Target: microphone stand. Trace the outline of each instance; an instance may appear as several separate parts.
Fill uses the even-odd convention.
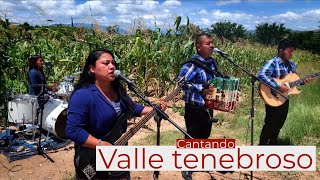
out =
[[[230,55],[220,52],[218,52],[222,57],[228,61],[234,66],[239,69],[240,69],[244,72],[249,76],[251,77],[251,108],[250,112],[251,128],[251,146],[253,146],[253,141],[254,123],[254,87],[255,81],[258,81],[262,83],[268,87],[276,93],[283,97],[283,98],[287,100],[288,98],[281,93],[277,90],[272,87],[268,84],[262,81],[257,77],[251,73],[247,70],[235,63],[231,57],[228,56]],[[250,174],[250,179],[252,180],[253,176],[253,171],[251,171]]]
[[[46,85],[47,84],[41,84],[41,92],[39,96],[41,98],[38,98],[40,111],[41,115],[40,113],[40,119],[39,130],[40,134],[39,132],[39,138],[37,148],[38,155],[42,155],[43,157],[49,159],[53,164],[54,162],[54,160],[46,154],[41,146],[41,141],[42,125],[43,117],[44,103],[45,105],[44,98],[44,89]]]
[[[157,106],[153,105],[150,101],[137,92],[138,91],[134,88],[135,86],[135,85],[131,83],[127,83],[129,90],[135,93],[135,95],[136,95],[150,106],[153,108],[156,113],[156,114],[154,117],[155,120],[157,124],[157,146],[160,146],[160,128],[161,120],[163,119],[167,120],[173,125],[180,131],[185,135],[191,139],[193,139],[187,132],[178,125],[163,111]],[[157,180],[159,179],[159,171],[154,171],[154,173],[153,178]]]
[[[4,103],[4,109],[6,113],[7,117],[5,121],[5,131],[6,131],[5,135],[3,139],[1,139],[0,144],[6,146],[4,145],[9,145],[10,143],[10,139],[9,135],[11,134],[11,130],[9,131],[8,132],[9,126],[9,122],[8,124],[9,119],[8,117],[9,113],[9,109],[8,104],[9,101],[12,101],[12,97],[11,97],[13,86],[13,81],[12,79],[11,83],[9,91],[8,91],[4,97],[5,98]]]

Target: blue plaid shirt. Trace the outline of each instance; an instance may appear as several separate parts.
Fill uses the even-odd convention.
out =
[[[178,81],[181,77],[185,76],[185,82],[189,82],[193,85],[183,89],[185,91],[185,95],[184,97],[185,103],[191,104],[199,107],[203,107],[205,103],[203,96],[202,97],[203,83],[204,83],[210,80],[214,77],[211,73],[207,72],[203,69],[202,68],[197,66],[192,63],[186,63],[182,67],[178,76]],[[208,60],[206,60],[198,54],[196,54],[191,58],[196,58],[202,61],[207,63],[209,67],[211,67],[212,70],[216,70],[214,65],[214,61],[212,57]]]
[[[275,57],[270,60],[266,62],[258,74],[258,78],[264,82],[268,84],[272,87],[276,89],[279,89],[281,85],[272,79],[274,78],[281,78],[288,74],[292,72],[292,73],[296,72],[296,65],[290,60],[285,63],[283,62],[281,58],[277,57]]]

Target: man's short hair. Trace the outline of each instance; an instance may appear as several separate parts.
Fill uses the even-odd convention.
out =
[[[197,44],[201,44],[202,40],[203,37],[212,38],[209,34],[203,33],[199,34],[198,34],[195,39],[195,47]]]
[[[284,39],[280,41],[278,45],[278,52],[280,49],[285,50],[287,48],[294,48],[294,43],[291,41],[287,39]]]

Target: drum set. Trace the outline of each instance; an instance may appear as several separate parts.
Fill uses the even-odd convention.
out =
[[[63,82],[59,83],[56,88],[57,91],[54,93],[45,93],[46,98],[45,103],[43,107],[42,124],[42,128],[48,132],[48,137],[50,133],[63,140],[66,139],[66,129],[67,111],[69,99],[74,89],[74,82],[75,76],[65,76]],[[25,94],[23,95],[18,95],[14,96],[12,100],[8,101],[8,117],[7,119],[9,123],[13,124],[17,127],[23,127],[22,130],[26,134],[32,134],[32,141],[34,141],[35,136],[37,129],[37,127],[40,123],[41,118],[41,113],[39,103],[39,97],[33,95]]]

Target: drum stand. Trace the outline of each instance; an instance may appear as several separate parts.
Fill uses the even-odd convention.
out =
[[[8,123],[9,119],[7,118],[6,118],[4,126],[6,127],[4,127],[5,131],[5,135],[4,137],[0,139],[0,148],[1,146],[5,147],[3,146],[8,146],[10,143],[10,137],[9,137],[10,135],[8,134],[12,132],[7,129],[9,129],[8,127]],[[11,100],[13,99],[9,96],[5,96],[5,104],[4,102],[5,112],[7,112],[9,115],[8,109],[9,111],[8,105],[7,103]]]
[[[8,123],[9,119],[7,118],[9,113],[8,110],[9,112],[8,102],[12,100],[13,98],[11,97],[13,86],[13,81],[12,79],[10,88],[9,90],[4,97],[5,97],[4,108],[5,112],[7,113],[5,117],[6,117],[5,124],[4,126],[6,134],[5,135],[1,140],[0,138],[0,146],[6,146],[10,144],[10,140],[11,141],[9,136],[10,136],[11,131],[12,130],[8,131],[9,127]]]
[[[35,142],[35,135],[36,131],[35,124],[35,115],[34,110],[35,112],[34,108],[34,104],[35,102],[33,99],[31,103],[32,103],[32,141]]]
[[[51,158],[44,152],[42,147],[41,146],[41,139],[42,139],[41,135],[42,129],[43,113],[45,101],[44,96],[44,89],[46,85],[47,84],[41,84],[41,92],[38,97],[38,101],[40,110],[40,116],[39,133],[40,131],[39,136],[37,148],[38,155],[42,155],[43,157],[49,159],[53,164],[54,162],[55,161]]]

